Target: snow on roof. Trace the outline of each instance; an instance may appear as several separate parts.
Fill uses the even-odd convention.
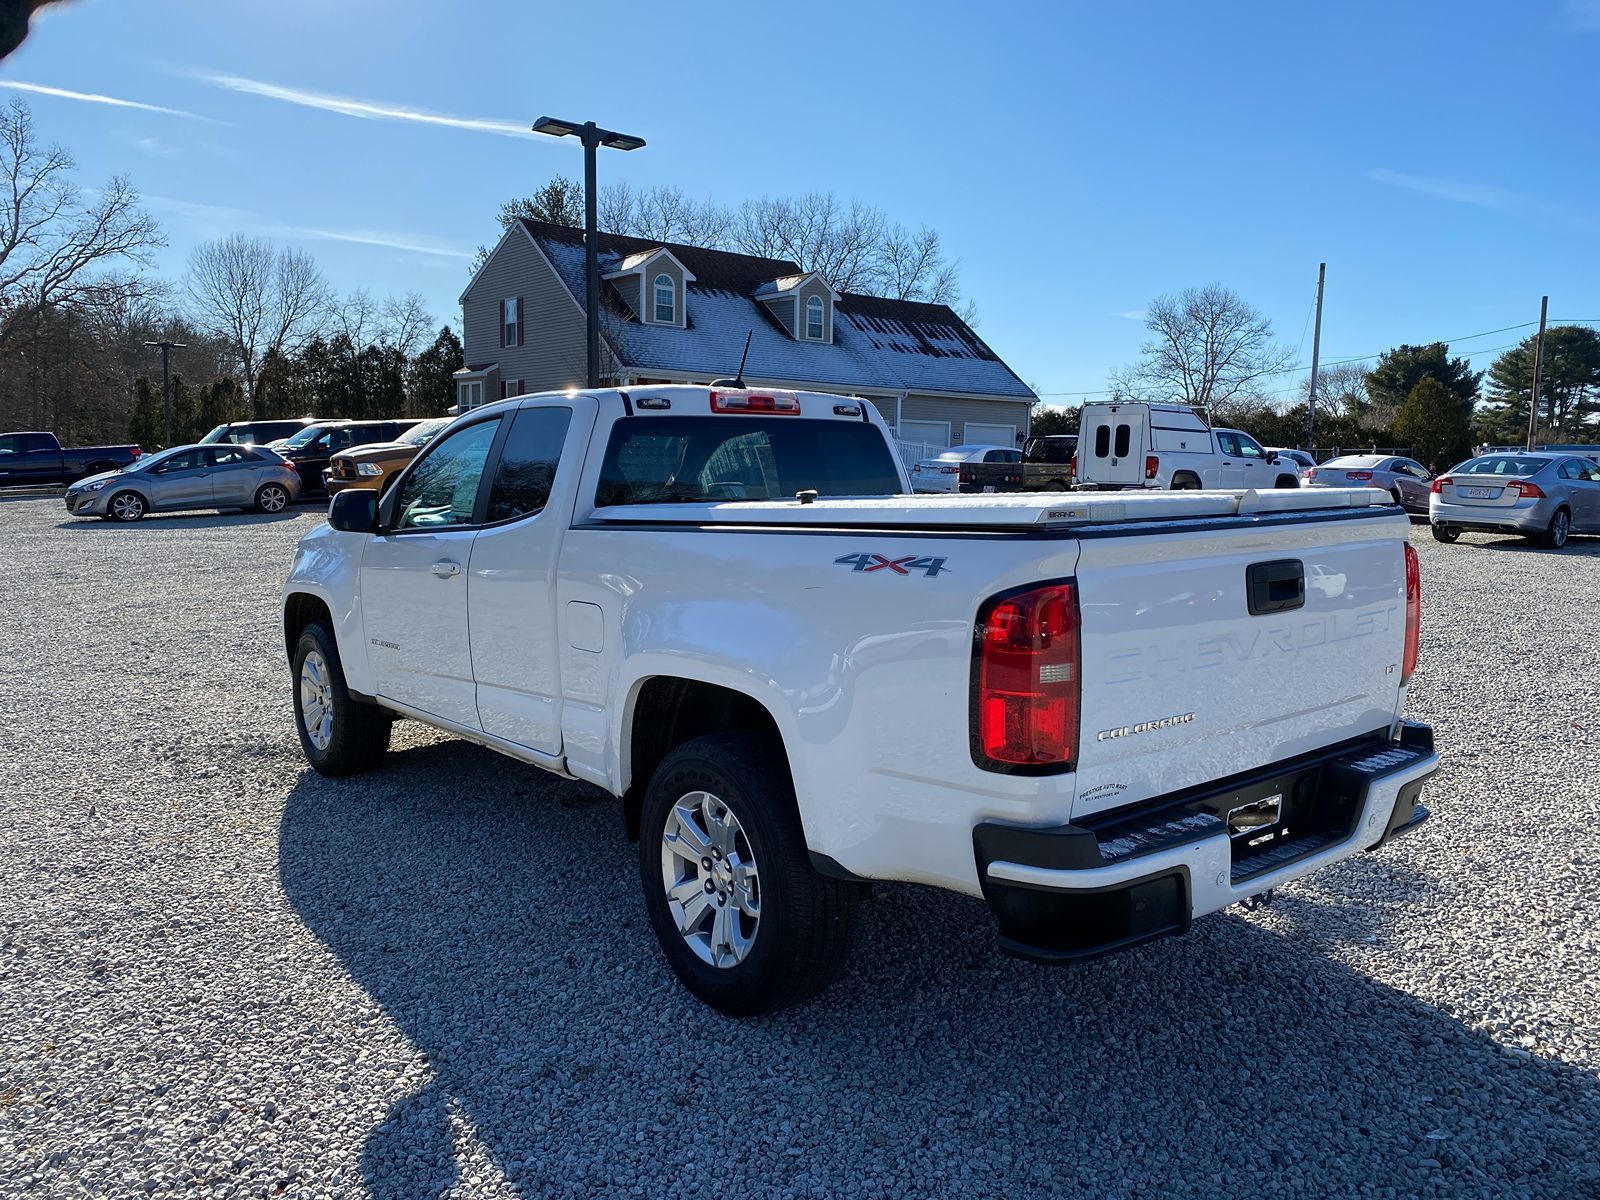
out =
[[[759,300],[766,287],[794,283],[809,276],[796,263],[601,233],[597,246],[601,274],[627,268],[618,265],[666,248],[691,274],[685,327],[631,321],[608,333],[620,358],[633,369],[699,374],[737,370],[747,334],[751,335],[747,374],[753,377],[852,388],[968,393],[1032,399],[1033,393],[948,305],[843,294],[836,300],[833,343],[795,340]],[[581,307],[586,293],[582,231],[529,220],[522,221]]]

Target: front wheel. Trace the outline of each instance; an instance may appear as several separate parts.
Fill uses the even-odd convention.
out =
[[[1560,549],[1564,547],[1568,539],[1571,519],[1570,512],[1565,508],[1557,508],[1544,532],[1538,540],[1545,548]]]
[[[123,491],[115,494],[108,501],[106,515],[112,520],[123,523],[131,523],[142,519],[147,510],[147,504],[142,496],[133,491]]]
[[[1279,476],[1275,483],[1275,489],[1287,489],[1298,488],[1300,485],[1298,479],[1292,476]]]
[[[254,503],[257,510],[267,513],[277,513],[283,511],[290,501],[288,489],[281,484],[270,482],[261,486],[256,492]]]
[[[1445,525],[1431,524],[1432,537],[1437,541],[1445,544],[1455,543],[1459,538],[1462,531],[1458,528]]]
[[[389,745],[393,719],[382,708],[356,700],[349,694],[333,634],[322,624],[313,622],[302,631],[293,656],[295,710],[297,730],[304,755],[312,767],[323,775],[340,776],[370,770],[379,764]]]
[[[648,917],[670,966],[684,985],[700,999],[730,1016],[750,1016],[774,1011],[817,993],[839,974],[847,955],[858,885],[820,875],[811,864],[781,746],[769,738],[747,732],[700,737],[679,747],[665,759],[651,781],[641,812],[640,869]]]

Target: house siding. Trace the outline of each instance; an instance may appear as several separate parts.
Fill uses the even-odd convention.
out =
[[[628,275],[619,277],[610,281],[624,301],[636,316],[642,312],[640,300],[641,288],[640,277],[636,275]]]
[[[791,337],[796,336],[795,317],[795,303],[792,297],[786,297],[778,300],[762,302],[773,316],[777,318]]]
[[[466,362],[498,363],[498,379],[523,379],[526,392],[557,390],[586,384],[585,317],[532,240],[515,229],[488,261],[463,297],[463,345]],[[499,346],[501,303],[505,298],[522,295],[524,328],[521,346]],[[498,384],[492,396],[486,386],[485,401],[498,398]]]
[[[950,422],[951,430],[951,445],[963,444],[966,423],[1013,424],[1019,433],[1027,434],[1030,405],[1027,401],[1014,402],[999,400],[971,400],[907,393],[902,405],[902,420],[920,420]]]
[[[647,306],[643,316],[652,324],[668,324],[655,321],[654,286],[656,278],[663,273],[669,275],[674,281],[676,303],[675,307],[676,325],[684,325],[686,317],[686,302],[683,271],[673,260],[663,255],[648,266],[644,273],[643,292]]]
[[[814,280],[797,290],[794,309],[796,325],[791,331],[803,340],[814,340],[806,337],[805,318],[807,302],[812,295],[820,296],[823,302],[823,341],[831,342],[833,338],[833,311],[832,298],[828,290],[821,282]]]

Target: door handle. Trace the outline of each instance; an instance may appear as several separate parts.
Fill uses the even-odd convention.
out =
[[[460,567],[458,563],[448,559],[435,562],[431,568],[432,575],[442,578],[449,578],[460,574]]]

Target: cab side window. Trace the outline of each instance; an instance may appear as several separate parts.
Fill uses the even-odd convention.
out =
[[[1222,454],[1238,457],[1241,453],[1239,443],[1232,431],[1217,431],[1216,436]]]
[[[541,511],[548,501],[571,418],[571,410],[563,407],[536,407],[520,409],[514,416],[510,430],[501,450],[499,461],[490,491],[486,521],[492,523],[530,515]]]
[[[1255,458],[1265,458],[1265,450],[1252,438],[1242,433],[1237,435],[1237,440],[1239,447],[1239,453],[1242,457]]]
[[[472,524],[489,451],[500,426],[500,418],[468,426],[435,443],[404,477],[396,502],[393,528],[397,530],[442,528]]]

